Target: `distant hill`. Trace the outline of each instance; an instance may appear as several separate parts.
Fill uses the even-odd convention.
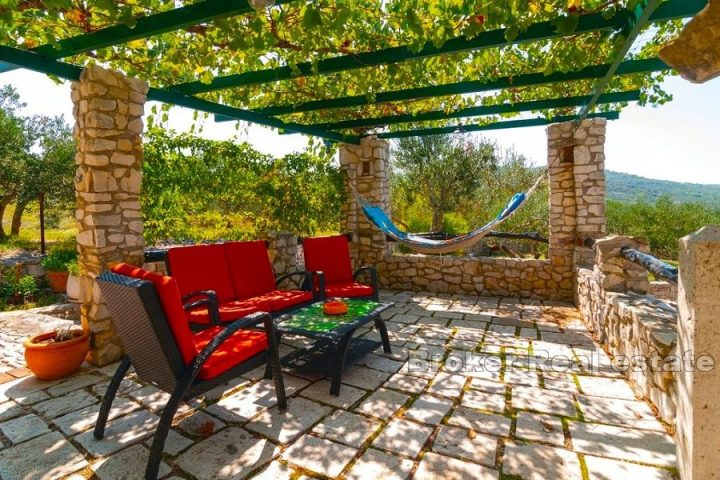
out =
[[[720,185],[709,185],[677,182],[651,179],[635,175],[610,171],[606,171],[607,189],[609,199],[629,201],[641,196],[650,201],[655,201],[659,196],[664,195],[670,196],[674,201],[682,203],[689,202],[698,202],[720,207]]]

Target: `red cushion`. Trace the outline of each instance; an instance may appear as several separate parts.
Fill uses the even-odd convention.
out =
[[[256,298],[242,300],[233,300],[219,303],[220,320],[224,323],[234,321],[256,312],[261,311],[269,312],[272,311],[272,305],[270,299]],[[186,312],[187,320],[193,323],[202,324],[210,324],[210,317],[207,308],[202,307]]]
[[[215,350],[200,370],[198,377],[203,380],[211,379],[240,364],[268,348],[267,338],[265,332],[257,330],[239,330],[234,333]],[[218,334],[222,331],[223,327],[215,326],[196,333],[194,337],[195,346],[199,352]]]
[[[269,258],[265,241],[248,241],[246,242],[231,242],[224,244],[229,269],[234,289],[235,298],[242,299],[253,297],[267,293],[275,289],[275,275]]]
[[[154,286],[182,358],[186,365],[194,360],[198,352],[195,346],[192,333],[187,323],[183,306],[177,283],[173,278],[161,275],[124,263],[120,263],[112,268],[112,272],[122,275],[145,280],[152,282]]]
[[[201,290],[212,290],[216,292],[219,301],[234,299],[234,291],[228,267],[224,247],[221,243],[210,245],[200,245],[172,248],[168,250],[167,257],[172,277],[176,279],[182,296]]]
[[[256,298],[256,299],[269,302],[270,304],[271,312],[274,312],[286,309],[302,303],[311,301],[313,298],[312,292],[297,290],[274,290]]]
[[[303,246],[306,270],[314,272],[320,271],[324,272],[326,285],[340,283],[349,283],[353,282],[351,261],[348,240],[345,235],[339,235],[337,236],[307,238],[303,240]]]
[[[325,292],[327,298],[336,297],[354,297],[369,296],[373,295],[373,288],[370,286],[354,282],[347,283],[342,283],[326,285]]]

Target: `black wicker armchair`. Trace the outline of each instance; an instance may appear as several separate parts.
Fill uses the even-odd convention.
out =
[[[225,327],[216,327],[197,333],[191,331],[185,318],[181,298],[175,280],[120,263],[110,272],[104,272],[97,280],[105,300],[113,316],[113,323],[124,345],[126,352],[104,395],[94,432],[95,438],[102,439],[111,406],[121,382],[132,364],[140,380],[150,383],[171,394],[163,412],[153,440],[145,475],[145,479],[156,479],[166,438],[173,418],[181,401],[195,397],[240,375],[265,365],[265,378],[273,378],[279,407],[283,411],[287,405],[273,321],[268,313],[260,312],[235,321]],[[260,322],[265,329],[254,329]]]

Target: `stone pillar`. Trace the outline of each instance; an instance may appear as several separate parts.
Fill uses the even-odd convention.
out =
[[[678,326],[678,353],[684,361],[677,377],[678,405],[677,428],[677,452],[680,475],[683,480],[710,480],[720,478],[718,463],[720,456],[720,377],[715,363],[720,359],[720,264],[720,224],[706,227],[680,240],[680,270],[678,304],[679,321]],[[694,368],[688,367],[688,359],[692,359]]]
[[[120,359],[122,347],[112,324],[111,318],[94,280],[102,271],[121,261],[142,266],[144,253],[143,225],[139,199],[141,188],[143,151],[141,136],[143,129],[142,119],[148,86],[146,82],[95,66],[89,66],[82,71],[79,81],[72,83],[72,97],[76,122],[74,133],[77,140],[76,162],[78,166],[75,181],[77,204],[76,217],[79,231],[77,237],[81,278],[81,316],[83,327],[91,333],[91,348],[88,361],[100,367]]]
[[[361,145],[355,145],[343,144],[340,149],[340,163],[346,174],[345,179],[345,186],[347,197],[347,201],[343,209],[344,222],[342,226],[344,231],[353,233],[356,239],[352,246],[354,264],[356,268],[363,265],[376,265],[381,272],[384,255],[389,251],[385,235],[367,220],[353,195],[352,186],[364,198],[374,204],[382,207],[386,212],[390,211],[389,181],[387,177],[389,153],[389,142],[374,137],[362,138]]]
[[[297,271],[298,237],[292,233],[286,232],[273,232],[268,235],[268,239],[269,243],[268,252],[276,277],[292,272]]]
[[[599,240],[595,244],[596,255],[595,266],[602,274],[601,285],[605,291],[624,293],[628,291],[644,294],[648,292],[650,288],[647,269],[624,259],[620,254],[621,248],[628,247],[642,252],[649,253],[649,245],[641,239],[612,235]]]
[[[587,265],[592,264],[594,257],[593,250],[583,245],[584,240],[604,237],[606,229],[605,204],[604,145],[606,120],[601,118],[583,120],[577,127],[571,122],[550,125],[547,129],[548,141],[548,161],[550,188],[550,234],[549,257],[553,265],[553,279],[561,285],[562,293],[571,299],[573,286],[574,268],[576,264]]]

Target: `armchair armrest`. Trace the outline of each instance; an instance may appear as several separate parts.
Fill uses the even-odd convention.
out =
[[[207,306],[210,318],[210,326],[218,326],[221,324],[220,320],[219,307],[216,292],[212,290],[205,290],[203,291],[197,291],[189,293],[182,298],[184,311],[189,311],[202,306]],[[195,298],[199,298],[200,299],[187,303],[187,302]]]
[[[278,286],[287,279],[294,277],[303,277],[300,283],[300,289],[307,291],[312,291],[312,272],[304,271],[296,271],[281,276],[276,279],[276,286]]]
[[[317,280],[317,290],[313,290],[313,300],[318,301],[323,301],[326,299],[325,288],[325,277],[324,272],[321,271],[311,272],[313,280],[311,283],[311,285],[315,284],[315,280]]]
[[[363,266],[354,272],[353,278],[356,282],[359,277],[364,274],[370,274],[370,284],[373,289],[373,299],[377,301],[379,298],[378,281],[378,277],[377,270],[375,266]]]
[[[269,313],[265,312],[256,312],[231,323],[213,338],[199,353],[192,363],[189,369],[191,372],[195,372],[193,379],[202,366],[210,357],[214,351],[218,348],[230,337],[239,330],[245,328],[251,328],[257,325],[258,323],[263,322],[268,336],[268,343],[270,348],[277,351],[274,323]]]

